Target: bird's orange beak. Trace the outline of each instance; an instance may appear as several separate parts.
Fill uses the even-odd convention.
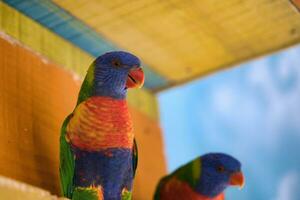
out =
[[[139,68],[133,68],[133,69],[129,71],[126,84],[126,88],[137,88],[135,87],[141,88],[143,86],[144,82],[144,73],[141,67],[137,67]]]
[[[245,183],[245,179],[243,173],[241,172],[235,172],[237,173],[233,173],[230,178],[229,185],[235,186],[239,186],[242,189]]]

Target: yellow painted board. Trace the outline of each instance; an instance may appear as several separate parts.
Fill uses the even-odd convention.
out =
[[[25,45],[63,67],[74,70],[78,75],[82,77],[85,75],[84,70],[81,70],[81,68],[86,69],[93,60],[94,58],[85,52],[80,49],[47,29],[19,12],[13,8],[10,7],[4,3],[0,1],[0,7],[2,18],[0,29],[7,34],[15,38]],[[76,62],[74,60],[75,58]]]
[[[74,72],[74,75],[81,79],[86,75],[86,71],[90,64],[95,58],[85,52],[39,24],[12,8],[0,1],[0,14],[1,18],[0,25],[0,30],[18,40],[23,44],[52,62],[56,63],[66,69]],[[158,113],[156,103],[156,97],[149,91],[143,89],[141,90],[135,91],[129,94],[129,102],[130,104],[154,119],[157,119]]]
[[[19,19],[14,26],[18,27],[19,29],[19,34],[17,38],[19,37],[20,41],[28,46],[38,52],[42,52],[42,44],[43,36],[41,33],[40,25],[31,22],[33,21],[28,18],[19,16],[18,19]],[[4,15],[5,17],[2,18],[5,20],[10,21],[9,18],[8,18]],[[14,25],[12,23],[11,26],[13,26]],[[7,13],[9,12],[4,12]]]
[[[178,84],[205,74],[225,68],[254,57],[269,53],[300,42],[300,14],[291,4],[289,0],[228,0],[224,1],[216,0],[190,1],[172,0],[161,1],[149,0],[129,1],[121,0],[117,1],[77,0],[77,5],[71,0],[53,0],[59,5],[103,35],[120,46],[133,52],[137,55],[157,72],[169,80]]]

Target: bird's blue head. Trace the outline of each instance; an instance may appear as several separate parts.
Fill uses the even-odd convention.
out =
[[[121,51],[112,51],[104,54],[100,56],[94,61],[93,66],[94,94],[92,95],[99,96],[106,96],[118,99],[124,99],[128,88],[139,87],[143,86],[144,80],[144,74],[141,68],[140,64],[140,60],[135,56],[127,52]]]
[[[243,187],[244,183],[244,177],[241,171],[241,163],[236,159],[229,155],[221,153],[210,153],[204,155],[200,157],[201,163],[201,174],[197,187],[196,185],[196,190],[203,195],[210,197],[215,197],[221,193],[225,190],[227,186],[231,185]]]

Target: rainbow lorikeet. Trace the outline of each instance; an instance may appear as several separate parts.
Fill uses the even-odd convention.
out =
[[[244,177],[241,171],[241,166],[240,162],[231,156],[221,153],[209,153],[197,158],[194,160],[181,167],[169,175],[162,178],[157,186],[154,198],[156,200],[224,200],[224,193],[223,193],[227,186],[234,185],[242,187],[244,184]]]
[[[132,123],[126,101],[127,88],[142,87],[144,80],[144,74],[140,66],[140,60],[135,56],[129,53],[121,51],[116,51],[104,54],[96,59],[90,66],[87,73],[80,90],[76,107],[70,115],[64,121],[61,129],[60,144],[60,174],[62,190],[64,196],[74,200],[120,200],[131,199],[132,184],[137,164],[137,148],[132,129]]]

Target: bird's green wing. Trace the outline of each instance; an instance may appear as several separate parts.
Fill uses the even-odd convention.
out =
[[[87,98],[91,97],[93,90],[94,86],[94,74],[95,66],[94,61],[90,66],[88,70],[84,80],[81,86],[81,88],[78,97],[77,104],[76,104],[77,106],[82,102],[86,100]]]
[[[61,129],[60,142],[60,173],[61,185],[62,191],[64,196],[70,198],[72,197],[72,193],[74,189],[73,183],[74,169],[75,165],[74,156],[71,150],[69,143],[67,142],[65,137],[66,133],[66,128],[71,118],[72,114],[65,119]],[[79,94],[77,102],[77,106],[78,105],[92,95],[92,93],[94,85],[94,70],[95,66],[93,62],[90,66],[87,72],[87,74],[82,84]]]
[[[181,167],[175,171],[171,174],[162,178],[158,184],[155,191],[154,200],[160,200],[160,196],[161,190],[163,187],[170,179],[175,178],[183,182],[188,183],[193,189],[196,185],[198,180],[199,180],[201,173],[201,162],[198,158],[194,160]]]
[[[133,165],[133,178],[135,177],[135,173],[137,168],[138,162],[138,150],[136,141],[134,138],[133,151],[133,157],[132,161]]]
[[[172,176],[175,176],[177,179],[187,183],[193,188],[196,186],[198,180],[199,180],[201,173],[201,162],[199,158],[196,158],[196,159],[192,161],[181,167],[174,172],[173,171]]]
[[[152,199],[156,200],[160,200],[160,196],[161,190],[164,185],[170,178],[169,176],[166,176],[162,178],[157,185],[156,188],[154,196],[154,198]]]
[[[62,191],[64,196],[70,198],[72,198],[73,187],[73,183],[74,169],[75,165],[74,156],[71,150],[71,148],[65,137],[66,133],[66,128],[70,120],[72,115],[69,115],[65,120],[63,123],[61,130],[60,141],[60,178]]]

